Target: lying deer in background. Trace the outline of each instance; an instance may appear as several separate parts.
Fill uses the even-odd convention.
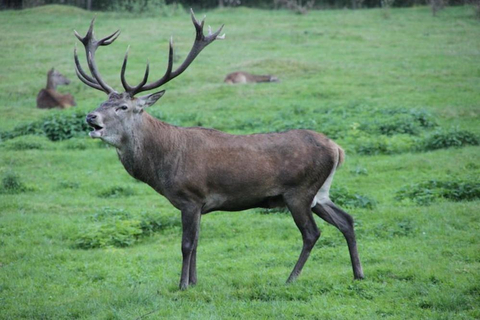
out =
[[[168,66],[164,76],[157,81],[147,84],[149,69],[148,64],[142,81],[136,86],[130,86],[125,79],[128,51],[124,59],[120,78],[126,92],[118,93],[103,81],[95,63],[95,52],[98,47],[111,44],[119,35],[118,31],[100,40],[95,40],[93,32],[94,18],[85,37],[75,34],[85,47],[90,75],[81,68],[75,48],[74,56],[77,75],[85,84],[108,94],[108,99],[86,117],[86,121],[94,129],[90,133],[91,138],[99,138],[116,148],[120,161],[131,176],[146,183],[170,201],[181,213],[183,231],[181,248],[183,257],[180,288],[184,289],[197,283],[196,259],[201,215],[214,211],[237,211],[253,208],[288,207],[303,237],[303,247],[299,258],[287,281],[293,281],[300,273],[320,235],[311,211],[339,229],[347,240],[355,279],[364,278],[358,254],[352,218],[329,199],[329,191],[334,173],[344,159],[344,152],[338,145],[323,135],[309,130],[293,130],[281,133],[245,135],[233,135],[215,130],[198,127],[186,128],[170,125],[151,116],[144,110],[164,95],[164,90],[135,98],[138,93],[158,88],[181,74],[206,46],[218,38],[223,26],[216,33],[203,34],[204,20],[197,22],[192,10],[191,15],[196,31],[196,37],[192,48],[186,59],[176,70],[172,72],[173,56],[173,45],[170,39]]]
[[[255,75],[245,72],[239,71],[241,72],[234,72],[227,75],[224,81],[224,82],[229,84],[244,83],[248,83],[269,82],[277,82],[280,80],[276,77],[271,75]]]
[[[37,96],[37,108],[48,109],[57,107],[63,109],[71,107],[76,106],[76,102],[71,94],[62,94],[56,91],[56,87],[59,85],[68,85],[70,82],[70,80],[53,68],[47,73],[47,85],[45,89],[41,89]]]

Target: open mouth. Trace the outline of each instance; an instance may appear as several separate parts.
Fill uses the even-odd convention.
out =
[[[93,128],[93,129],[90,133],[89,131],[89,136],[93,138],[98,138],[102,137],[102,130],[104,127],[97,124],[91,123],[92,122],[88,123],[91,128]]]
[[[99,125],[91,123],[88,124],[95,130],[93,131],[95,131],[103,129],[103,127]]]

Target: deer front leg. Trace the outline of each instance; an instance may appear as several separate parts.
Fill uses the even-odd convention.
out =
[[[180,289],[183,290],[187,289],[190,284],[194,285],[196,282],[196,249],[198,240],[201,212],[197,207],[190,207],[182,210],[182,225],[183,229],[182,242],[182,254],[183,258],[180,285]]]

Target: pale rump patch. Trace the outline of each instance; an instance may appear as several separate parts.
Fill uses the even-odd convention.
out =
[[[339,157],[339,150],[337,149],[334,165],[331,172],[326,180],[315,196],[312,202],[311,207],[312,208],[317,204],[323,204],[330,201],[329,194],[329,192],[338,163]]]

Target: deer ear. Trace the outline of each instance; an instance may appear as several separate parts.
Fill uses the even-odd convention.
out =
[[[164,95],[165,91],[166,90],[162,90],[162,91],[147,95],[143,96],[137,98],[138,103],[137,106],[143,109],[149,107],[155,103],[156,103],[158,99],[159,99]]]

